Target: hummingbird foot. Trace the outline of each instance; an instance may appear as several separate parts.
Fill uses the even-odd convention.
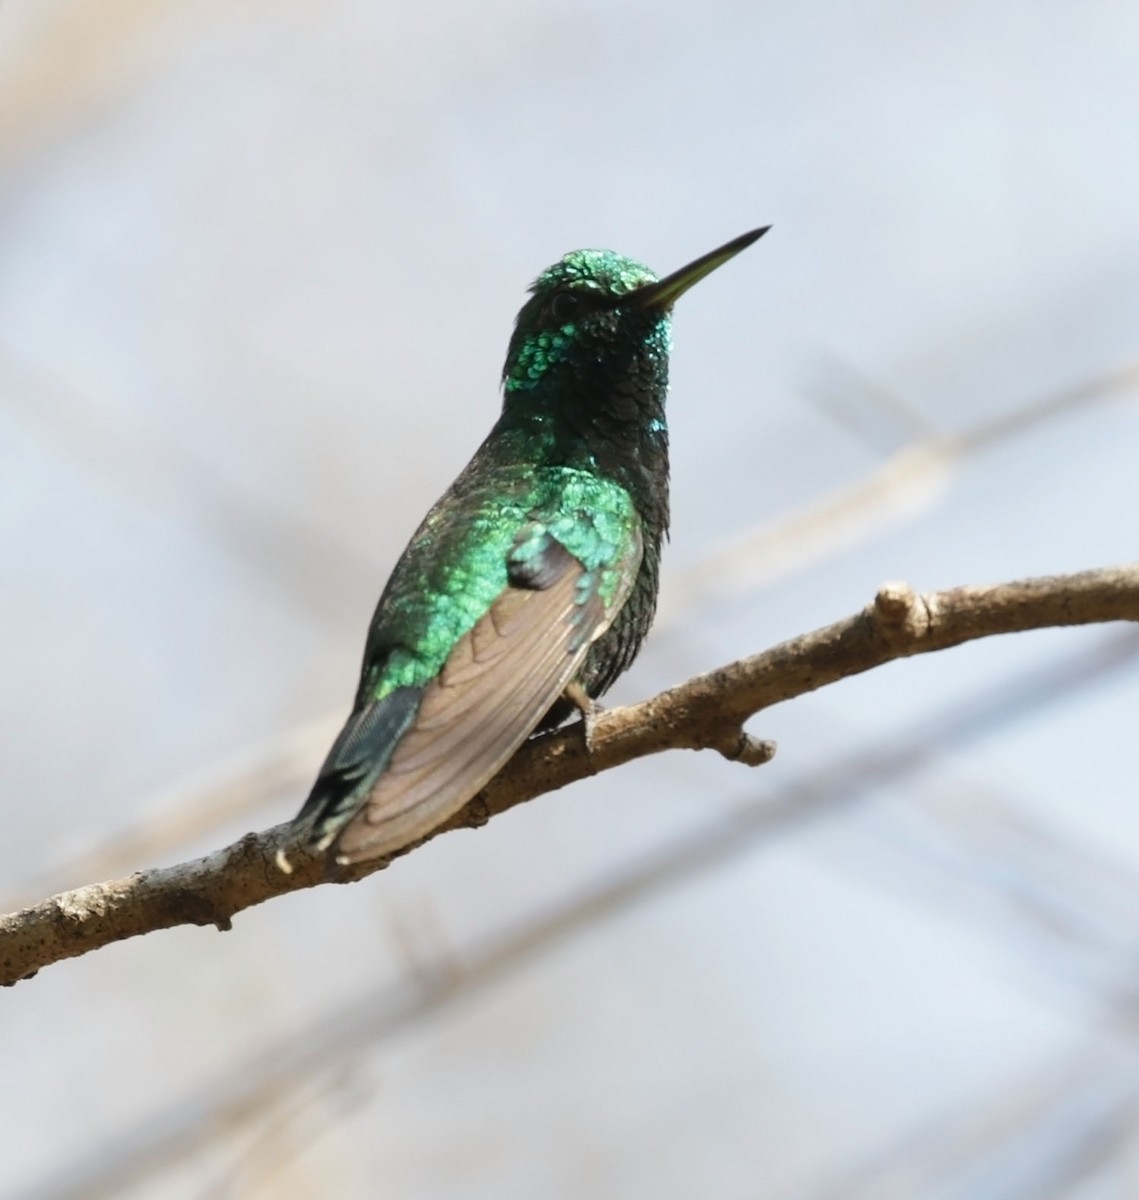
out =
[[[591,756],[593,732],[597,717],[605,710],[587,692],[577,680],[569,682],[562,695],[581,713],[581,728],[583,741],[587,756]]]

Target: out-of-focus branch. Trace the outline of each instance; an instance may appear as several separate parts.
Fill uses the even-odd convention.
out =
[[[668,749],[714,749],[729,758],[757,766],[771,758],[773,747],[744,733],[743,723],[763,709],[899,658],[947,648],[982,637],[1047,627],[1139,619],[1139,564],[1080,573],[921,594],[900,583],[884,584],[871,604],[853,616],[687,682],[641,704],[604,713],[595,722],[589,751],[574,726],[529,741],[486,789],[431,836],[455,828],[481,826],[494,815],[589,775]],[[204,858],[66,892],[0,919],[0,982],[12,984],[44,966],[140,934],[185,923],[229,928],[233,914],[272,897],[327,881],[352,882],[388,865],[389,859],[342,869],[289,850],[296,867],[290,875],[280,871],[274,859],[289,837],[288,824],[246,837]]]
[[[655,625],[656,632],[677,627],[697,613],[705,616],[712,605],[754,590],[863,541],[888,526],[910,519],[931,505],[951,485],[956,474],[970,458],[1016,438],[1041,425],[1100,403],[1139,392],[1139,362],[1133,361],[1010,409],[998,416],[951,434],[934,432],[910,406],[830,356],[821,362],[820,378],[805,395],[831,412],[841,409],[860,414],[869,406],[885,407],[895,429],[922,433],[906,442],[862,478],[733,537],[684,568],[667,572]]]

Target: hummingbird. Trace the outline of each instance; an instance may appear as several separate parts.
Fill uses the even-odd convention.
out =
[[[354,705],[291,829],[291,838],[313,854],[330,852],[342,866],[386,857],[426,836],[480,791],[534,731],[554,727],[579,709],[588,745],[594,701],[631,665],[650,627],[656,609],[661,548],[669,526],[669,456],[665,410],[673,304],[684,292],[768,232],[765,226],[744,234],[661,279],[639,262],[607,250],[573,250],[539,275],[517,317],[502,373],[502,414],[475,455],[416,530],[383,591],[370,626]]]

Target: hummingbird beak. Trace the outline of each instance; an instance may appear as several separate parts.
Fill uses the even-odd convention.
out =
[[[751,231],[700,257],[661,280],[638,288],[621,299],[620,304],[662,311],[669,309],[680,296],[695,284],[763,236],[771,227],[767,226]]]

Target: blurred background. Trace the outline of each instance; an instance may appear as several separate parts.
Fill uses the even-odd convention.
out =
[[[625,703],[859,609],[886,578],[929,589],[1133,560],[1139,508],[1139,7],[1116,2],[817,3],[439,3],[8,0],[0,10],[0,729],[0,888],[7,909],[80,884],[197,855],[294,814],[349,704],[372,607],[404,541],[495,420],[500,361],[527,282],[569,248],[609,246],[667,272],[752,226],[773,222],[769,236],[684,299],[676,315],[671,401],[675,516],[657,630],[611,700]],[[674,754],[612,772],[435,843],[360,885],[301,893],[239,915],[230,934],[195,928],[159,933],[56,966],[0,996],[0,1194],[22,1197],[738,1198],[742,1200],[1101,1199],[1139,1195],[1139,824],[1134,761],[1139,633],[1110,626],[1001,638],[882,669],[761,715],[753,732],[779,741],[777,760],[754,773],[709,754]]]

